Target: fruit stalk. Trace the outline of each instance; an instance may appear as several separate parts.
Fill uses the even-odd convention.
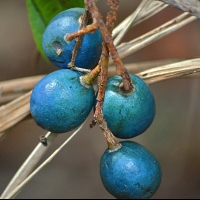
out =
[[[109,53],[106,46],[104,42],[103,43],[103,49],[100,61],[101,70],[98,94],[96,100],[97,100],[95,113],[94,114],[94,118],[95,122],[97,122],[99,126],[102,130],[107,142],[108,146],[109,149],[112,150],[116,149],[119,145],[119,143],[114,136],[108,127],[107,124],[106,120],[104,118],[102,110],[102,106],[104,101],[104,97],[106,85],[108,74],[108,69]]]
[[[107,47],[113,60],[116,67],[116,74],[122,77],[123,81],[121,85],[120,84],[121,89],[125,92],[131,92],[133,89],[133,84],[127,70],[123,64],[119,56],[116,48],[113,42],[111,34],[108,29],[104,22],[100,13],[97,8],[94,0],[84,0],[87,9],[89,10],[91,14],[93,19],[93,23],[82,29],[74,33],[67,35],[67,40],[70,41],[76,37],[80,35],[87,34],[85,33],[91,32],[99,28],[102,34],[102,36]],[[118,5],[118,0],[113,0],[115,1],[109,0],[110,5],[114,5],[113,7],[117,9]],[[112,18],[112,15],[110,15],[110,18]],[[113,22],[112,25],[110,26],[113,26]]]
[[[81,45],[82,40],[83,36],[84,35],[81,35],[75,38],[76,42],[76,43],[72,52],[72,56],[71,61],[68,65],[69,68],[74,68],[72,69],[76,68],[75,63],[76,58],[77,54],[78,51]],[[89,11],[87,10],[89,9],[85,9],[85,11],[83,15],[81,17],[81,24],[80,29],[81,29],[87,26],[89,19],[91,16]]]
[[[111,21],[109,22],[116,20],[116,15],[118,7],[118,0],[113,0],[115,1],[110,0],[108,1],[109,5],[113,5],[109,7],[115,8],[113,11],[109,12],[108,16],[107,14],[107,21],[110,26],[108,28],[105,24],[100,13],[97,8],[94,0],[85,0],[85,4],[88,9],[91,13],[92,14],[92,18],[95,19],[96,23],[97,23],[99,28],[101,32],[105,43],[116,66],[116,74],[122,77],[123,81],[123,82],[120,87],[125,92],[131,92],[133,89],[133,85],[130,77],[127,70],[123,64],[119,56],[116,48],[113,42],[111,34],[109,30],[110,29],[113,27],[113,22],[111,23],[108,22]]]
[[[102,53],[100,61],[101,70],[99,86],[98,94],[96,100],[97,98],[96,108],[94,116],[94,119],[99,125],[102,130],[107,141],[108,147],[111,151],[119,149],[121,146],[108,127],[102,111],[103,102],[104,102],[105,91],[108,75],[109,52],[109,51],[104,41],[103,44]],[[111,33],[113,29],[117,14],[118,6],[118,0],[108,0],[108,5],[110,6],[110,10],[107,14],[106,19],[106,26],[109,32]]]
[[[92,84],[93,81],[98,75],[101,71],[100,78],[100,80],[98,90],[98,94],[96,100],[97,100],[95,113],[94,114],[94,120],[91,125],[92,128],[97,122],[98,124],[102,130],[106,139],[108,146],[109,149],[112,150],[118,149],[120,145],[110,130],[107,125],[107,123],[103,116],[102,107],[104,100],[105,91],[108,74],[109,53],[109,52],[105,43],[104,41],[102,44],[102,52],[101,57],[98,64],[95,69],[94,69],[89,73],[85,75],[82,77],[85,83],[90,84]],[[117,12],[118,8],[118,0],[109,0],[108,3],[109,7],[110,5],[110,10],[108,13],[106,17],[106,24],[107,28],[111,33],[112,31],[114,26],[114,22],[116,21]]]

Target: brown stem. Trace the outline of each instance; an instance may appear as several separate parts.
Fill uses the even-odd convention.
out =
[[[105,42],[103,42],[102,47],[102,54],[100,60],[101,72],[100,77],[99,88],[97,98],[96,108],[95,112],[94,117],[95,122],[97,122],[102,130],[106,139],[108,146],[109,150],[116,150],[120,147],[119,143],[110,130],[107,125],[107,123],[103,116],[102,107],[103,106],[105,93],[107,80],[108,76],[108,71],[109,55],[109,51]],[[110,10],[107,15],[106,20],[106,26],[108,30],[108,31],[112,32],[113,26],[114,28],[114,23],[116,20],[117,13],[118,7],[118,0],[108,0],[108,5],[110,6]]]
[[[116,66],[116,74],[122,77],[123,81],[123,82],[121,85],[121,89],[125,92],[129,92],[133,90],[133,85],[130,77],[127,70],[123,64],[119,56],[116,48],[113,42],[111,34],[108,29],[110,26],[107,29],[107,27],[104,22],[100,13],[99,12],[94,0],[85,0],[85,4],[87,8],[91,13],[92,14],[92,18],[95,19],[96,23],[100,30],[105,43]],[[117,11],[118,5],[118,0],[113,1],[111,0],[109,2],[110,5],[112,5],[112,2],[115,7],[115,10],[110,12],[110,13],[114,13]],[[116,15],[115,14],[113,15],[111,14],[112,18],[113,16],[115,17],[111,19],[115,19]],[[113,25],[113,23],[111,23],[111,28]]]
[[[68,34],[65,38],[66,41],[70,41],[74,38],[81,35],[91,32],[99,28],[102,34],[102,36],[110,53],[116,67],[116,74],[122,77],[123,81],[120,87],[125,92],[131,92],[133,89],[133,84],[127,70],[123,64],[119,56],[116,48],[113,42],[111,34],[108,29],[103,20],[102,17],[97,8],[94,0],[84,0],[86,7],[90,12],[92,16],[93,20],[93,24],[89,25],[86,27],[74,33]],[[113,0],[114,4],[112,5],[116,6],[115,10],[117,10],[118,4],[118,0]],[[109,28],[114,26],[112,22],[110,26],[109,24]],[[115,20],[116,15],[111,15]],[[109,3],[112,3],[112,0],[109,0]]]
[[[79,35],[79,36],[75,38],[76,42],[76,43],[72,52],[72,56],[71,61],[68,65],[69,68],[74,68],[74,69],[76,68],[75,63],[76,58],[77,54],[82,42],[83,36],[84,35]],[[91,17],[90,13],[86,8],[85,11],[83,15],[81,17],[81,21],[80,30],[87,26],[90,16]]]

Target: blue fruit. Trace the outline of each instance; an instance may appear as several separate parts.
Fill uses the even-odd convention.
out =
[[[155,114],[155,102],[154,97],[150,89],[146,83],[142,79],[135,75],[131,74],[130,75],[134,86],[134,90],[130,93],[127,94],[122,92],[119,87],[123,79],[119,76],[114,76],[108,79],[107,84],[105,95],[105,98],[103,106],[103,113],[106,120],[110,129],[116,137],[120,138],[125,139],[131,138],[139,135],[145,131],[149,127],[153,121]]]
[[[151,152],[141,145],[135,142],[131,141],[123,141],[121,143],[122,147],[116,151],[111,152],[107,149],[104,153],[101,158],[100,165],[100,174],[102,182],[107,191],[115,197],[121,199],[146,199],[151,197],[157,190],[161,182],[162,173],[160,165],[156,158]]]
[[[30,100],[30,110],[33,117],[37,124],[44,129],[56,133],[62,133],[70,131],[76,128],[81,124],[82,124],[89,114],[93,106],[95,99],[94,90],[92,86],[90,86],[87,88],[81,85],[79,79],[82,73],[67,69],[62,69],[51,73],[46,76],[37,83],[32,92]]]
[[[80,28],[80,24],[79,20],[80,16],[84,13],[84,8],[71,8],[60,13],[53,18],[49,23],[43,35],[42,43],[43,49],[48,59],[56,66],[63,68],[68,68],[68,63],[71,62],[72,52],[74,48],[75,44],[75,39],[68,43],[64,40],[64,36],[67,34],[78,31]],[[80,68],[85,68],[90,69],[95,67],[99,60],[102,50],[102,36],[99,30],[97,30],[93,33],[89,33],[83,36],[83,40],[82,41],[81,46],[78,51],[75,63],[76,66]]]

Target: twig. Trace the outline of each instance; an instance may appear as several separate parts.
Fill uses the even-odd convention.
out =
[[[97,100],[96,107],[94,115],[94,121],[98,124],[101,129],[102,130],[107,142],[108,148],[111,150],[115,150],[120,148],[121,147],[119,143],[110,130],[104,117],[102,110],[102,108],[104,100],[106,86],[108,74],[108,73],[109,51],[107,47],[105,42],[103,42],[102,53],[99,64],[101,68],[100,79],[97,97],[96,100]],[[117,17],[117,13],[119,5],[117,4],[119,4],[118,0],[108,0],[108,4],[110,8],[109,12],[107,13],[106,20],[106,26],[107,30],[111,33],[114,27],[114,22],[116,21]]]
[[[83,37],[83,35],[81,35],[75,38],[76,42],[74,48],[72,52],[72,56],[71,61],[68,65],[68,67],[73,69],[74,70],[79,71],[83,73],[87,73],[91,71],[86,69],[76,67],[75,64],[76,57],[79,49],[80,48]],[[83,15],[81,17],[81,24],[80,29],[81,29],[87,26],[89,20],[90,14],[88,10],[86,8],[85,11]]]
[[[74,38],[80,35],[82,35],[95,30],[98,28],[99,28],[102,34],[102,36],[116,67],[116,73],[120,76],[122,77],[123,81],[121,88],[122,89],[126,92],[128,92],[132,91],[133,87],[133,85],[129,75],[121,60],[119,56],[116,48],[113,42],[112,37],[107,28],[102,18],[102,17],[97,8],[94,0],[85,0],[85,4],[87,9],[89,10],[92,15],[93,20],[93,24],[89,25],[86,27],[74,33],[68,34],[67,36],[67,40],[71,41]]]

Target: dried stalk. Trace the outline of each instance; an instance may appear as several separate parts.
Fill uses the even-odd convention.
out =
[[[2,132],[6,130],[10,127],[11,127],[17,123],[30,114],[29,108],[30,110],[29,102],[27,102],[27,103],[20,107],[21,108],[16,109],[12,112],[7,115],[2,117],[1,119],[0,117],[0,132]]]
[[[25,94],[16,99],[9,103],[0,107],[0,118],[2,121],[2,118],[10,113],[15,111],[17,109],[21,109],[19,108],[23,106],[27,103],[29,103],[30,99],[30,95],[32,91],[30,91]],[[1,124],[0,126],[1,128]]]
[[[137,16],[135,20],[133,21],[132,26],[132,27],[135,26],[140,23],[154,15],[161,11],[169,5],[160,2],[149,0],[150,4],[143,9]],[[127,26],[125,25],[130,21],[134,14],[134,12],[125,19],[115,28],[114,29],[112,33],[113,38],[115,38],[118,33]]]
[[[17,186],[18,185],[31,173],[41,159],[45,153],[49,148],[54,140],[57,138],[58,134],[48,132],[45,137],[46,137],[48,145],[46,146],[45,146],[40,143],[39,143],[28,157],[22,165],[18,170],[6,188],[1,196],[1,198],[6,198]]]
[[[7,94],[0,97],[0,106],[2,106],[7,103],[19,97],[24,94],[26,93],[9,93],[11,94]]]
[[[68,65],[68,67],[74,69],[74,70],[79,71],[83,73],[87,73],[91,70],[79,68],[75,66],[76,57],[79,49],[81,45],[83,37],[83,35],[81,35],[75,38],[75,40],[76,42],[74,48],[72,52],[72,56],[71,61]],[[81,29],[87,26],[90,16],[90,14],[88,10],[86,8],[85,11],[81,18],[81,22],[80,29]]]
[[[198,59],[193,59],[180,62],[162,66],[146,70],[135,75],[141,76],[140,77],[148,84],[152,84],[161,81],[177,77],[179,77],[200,72],[200,58],[196,58]]]
[[[119,44],[124,36],[130,28],[134,22],[136,18],[142,10],[142,8],[143,10],[146,4],[147,6],[148,0],[142,0],[142,1],[135,11],[133,13],[131,16],[130,20],[129,21],[128,20],[126,24],[116,37],[114,41],[114,44],[115,46]]]
[[[187,24],[193,21],[198,18],[191,16],[185,19],[185,18],[188,14],[189,13],[184,13],[179,16],[162,25],[155,29],[133,40],[126,43],[123,43],[118,46],[117,47],[118,52],[120,57],[123,58],[139,50],[165,36],[177,30]],[[109,63],[112,64],[112,61]]]
[[[21,78],[5,81],[0,82],[0,99],[4,94],[11,93],[19,93],[26,92],[32,89],[39,80],[45,76],[43,75],[39,75],[37,76]]]
[[[103,39],[106,45],[111,56],[116,67],[116,73],[123,78],[123,82],[121,85],[121,89],[125,90],[124,91],[124,92],[128,92],[132,91],[133,87],[133,85],[129,75],[121,60],[119,56],[116,48],[113,42],[112,37],[104,22],[102,17],[96,5],[94,0],[85,0],[85,5],[86,7],[90,12],[92,16],[93,20],[93,24],[89,25],[86,27],[78,31],[67,35],[68,36],[64,39],[67,41],[70,41],[76,37],[93,31],[99,28],[101,32]]]
[[[80,131],[87,120],[86,118],[85,122],[82,123],[77,130],[73,132],[71,136],[57,149],[36,169],[30,174],[30,173],[35,166],[41,158],[42,156],[46,151],[46,147],[42,148],[40,143],[38,144],[31,154],[31,157],[29,156],[15,176],[11,181],[7,187],[5,192],[2,194],[1,198],[8,199],[10,199],[16,196],[31,179],[42,169],[49,163],[50,163],[53,158],[61,151],[76,134]],[[48,141],[50,142],[54,141],[55,137],[55,133],[49,140],[51,139],[53,141]],[[17,181],[18,177],[20,177],[21,181],[19,182]],[[23,173],[23,169],[26,169],[27,172],[25,173]],[[34,158],[35,156],[35,160],[31,160],[31,158]],[[39,150],[43,151],[45,152],[38,152]],[[38,153],[40,154],[38,158]],[[27,171],[26,167],[27,168],[29,169]]]
[[[146,61],[134,63],[125,64],[125,66],[129,73],[134,74],[138,73],[145,70],[168,64],[179,62],[184,60],[186,59],[167,59],[165,60],[160,60],[150,61]],[[108,77],[114,76],[116,74],[115,71],[115,70],[114,66],[110,66],[109,69],[108,73]]]
[[[103,132],[104,136],[106,139],[108,147],[111,150],[115,150],[120,148],[121,147],[119,143],[109,128],[103,114],[102,109],[103,104],[104,100],[105,92],[107,81],[108,73],[109,53],[109,51],[105,42],[103,42],[102,45],[102,53],[99,64],[101,68],[99,85],[98,86],[98,92],[96,100],[97,100],[96,107],[94,115],[94,122],[98,123],[99,126]],[[117,13],[119,6],[119,1],[117,0],[108,0],[108,4],[110,8],[109,12],[107,13],[106,20],[106,27],[110,34],[111,34],[114,27],[114,24],[117,18]]]

